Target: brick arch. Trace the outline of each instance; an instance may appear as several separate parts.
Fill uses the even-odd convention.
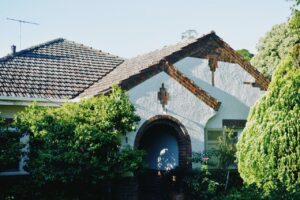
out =
[[[134,145],[135,148],[140,148],[142,138],[150,127],[154,127],[153,126],[162,124],[170,127],[174,129],[176,133],[175,138],[176,136],[178,144],[179,152],[179,167],[184,168],[191,168],[191,163],[190,159],[192,155],[191,144],[190,136],[189,135],[187,130],[181,122],[177,119],[171,116],[167,115],[157,115],[145,121],[141,127],[139,129],[135,138]]]

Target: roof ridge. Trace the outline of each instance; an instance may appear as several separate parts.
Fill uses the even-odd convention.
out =
[[[130,58],[124,60],[130,62],[130,61],[138,58],[141,57],[148,55],[157,51],[161,51],[161,50],[170,48],[175,47],[177,47],[179,45],[184,45],[181,48],[181,49],[187,46],[197,42],[207,36],[212,35],[216,35],[215,31],[212,30],[211,32],[203,34],[203,35],[193,38],[186,38],[179,41],[175,43],[171,44],[165,45],[161,48],[158,48],[145,53],[140,54]]]
[[[126,59],[129,60],[130,60],[138,58],[144,56],[148,54],[150,54],[156,51],[158,51],[172,47],[174,47],[180,44],[185,44],[187,45],[191,43],[196,42],[198,38],[188,38],[183,40],[182,40],[178,42],[171,44],[165,45],[161,48],[158,48],[145,53],[139,54],[133,57]]]
[[[76,45],[77,46],[83,47],[84,48],[88,50],[91,50],[95,52],[100,53],[107,55],[113,56],[117,58],[119,58],[125,60],[127,59],[121,57],[117,55],[111,54],[105,51],[100,50],[92,47],[93,46],[84,45],[86,44],[76,42],[71,40],[65,39],[64,40],[64,41],[72,43]]]
[[[8,55],[1,58],[0,57],[0,62],[3,62],[13,58],[16,56],[18,56],[30,51],[36,50],[36,49],[44,47],[54,43],[65,41],[67,39],[61,38],[57,38],[43,43],[41,43],[37,45],[32,46],[22,50],[18,51],[14,54],[8,54]]]
[[[122,81],[127,79],[131,76],[135,75],[146,69],[152,65],[158,64],[161,60],[166,59],[174,54],[174,52],[178,52],[183,51],[184,48],[199,42],[207,37],[209,37],[215,34],[214,30],[210,32],[201,36],[197,38],[193,38],[182,40],[174,44],[169,45],[162,47],[164,48],[154,50],[144,54],[138,55],[129,59],[125,60],[122,64],[119,65],[110,72],[103,78],[99,81],[95,82],[83,91],[84,92],[79,93],[77,97],[80,97],[93,96],[98,94],[98,92],[101,93],[101,89],[96,89],[94,88],[100,87],[100,81],[105,82],[101,87],[107,87],[103,91],[107,89],[109,87],[106,83],[110,82],[105,80],[109,77],[113,79],[112,81],[116,84],[120,84],[121,83],[117,81]],[[135,62],[139,61],[140,58],[152,56],[154,56],[150,54],[155,54],[156,50],[157,51],[159,52],[163,50],[170,50],[170,52],[167,51],[167,54],[157,60],[151,61],[153,62],[147,64],[148,66],[144,68],[137,67],[133,70],[137,70],[133,73],[134,74],[128,75],[129,74],[124,72],[124,77],[114,74],[121,70],[126,71],[128,68],[128,66],[132,66]],[[172,51],[174,47],[175,51]],[[114,77],[112,76],[117,75]]]

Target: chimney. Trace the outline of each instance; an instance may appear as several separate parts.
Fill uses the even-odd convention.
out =
[[[16,51],[16,47],[17,46],[13,45],[11,46],[12,54],[13,55],[15,55]]]

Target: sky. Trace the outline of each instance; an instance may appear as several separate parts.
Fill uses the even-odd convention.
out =
[[[180,41],[181,35],[185,30],[194,29],[201,35],[214,31],[235,49],[245,48],[255,53],[255,47],[260,38],[276,24],[285,22],[291,13],[290,9],[291,3],[284,0],[0,0],[0,57],[4,56],[11,52],[11,45],[15,44],[18,50],[26,48],[61,37],[125,58],[133,57]],[[20,19],[37,23],[40,25],[22,24],[22,40],[20,49],[19,30],[19,23],[7,20],[7,18]]]

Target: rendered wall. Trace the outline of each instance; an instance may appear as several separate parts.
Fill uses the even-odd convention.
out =
[[[207,121],[210,118],[214,115],[215,111],[200,100],[176,81],[172,78],[168,76],[165,72],[162,72],[145,81],[139,85],[129,90],[129,98],[136,108],[136,112],[141,118],[139,125],[139,127],[147,120],[154,116],[166,114],[171,116],[179,120],[185,127],[190,135],[192,146],[193,151],[199,151],[203,150],[204,144],[204,128]],[[170,95],[170,100],[168,101],[167,110],[168,111],[164,112],[162,106],[157,98],[157,93],[162,84],[163,82],[166,88]],[[133,145],[136,133],[128,133],[128,144]]]
[[[185,58],[175,64],[178,69],[186,75],[192,80],[199,86],[210,93],[215,98],[222,102],[221,106],[216,115],[207,123],[206,128],[222,128],[222,119],[247,119],[248,114],[250,108],[264,92],[259,89],[248,84],[244,84],[244,82],[254,82],[255,80],[251,75],[246,72],[243,68],[236,64],[222,62],[218,62],[218,67],[215,72],[215,84],[216,85],[212,86],[211,81],[211,72],[208,66],[208,61],[204,59],[192,58]]]
[[[217,99],[222,102],[220,109],[216,112],[202,101],[191,93],[175,80],[169,76],[164,71],[158,74],[128,91],[130,99],[136,108],[136,112],[141,118],[138,128],[148,119],[156,115],[166,114],[176,118],[184,125],[190,135],[192,146],[192,151],[196,152],[200,152],[204,150],[205,128],[222,128],[222,119],[246,119],[250,108],[263,93],[259,88],[255,88],[249,85],[244,84],[245,81],[251,82],[255,79],[238,65],[229,63],[218,62],[218,67],[215,73],[215,86],[211,86],[211,73],[207,60],[203,59],[187,57],[174,64],[179,70],[192,80],[199,86]],[[167,106],[167,111],[164,112],[160,103],[157,98],[157,93],[163,82],[170,95],[170,99]],[[128,136],[128,144],[133,146],[136,133],[130,133]]]

